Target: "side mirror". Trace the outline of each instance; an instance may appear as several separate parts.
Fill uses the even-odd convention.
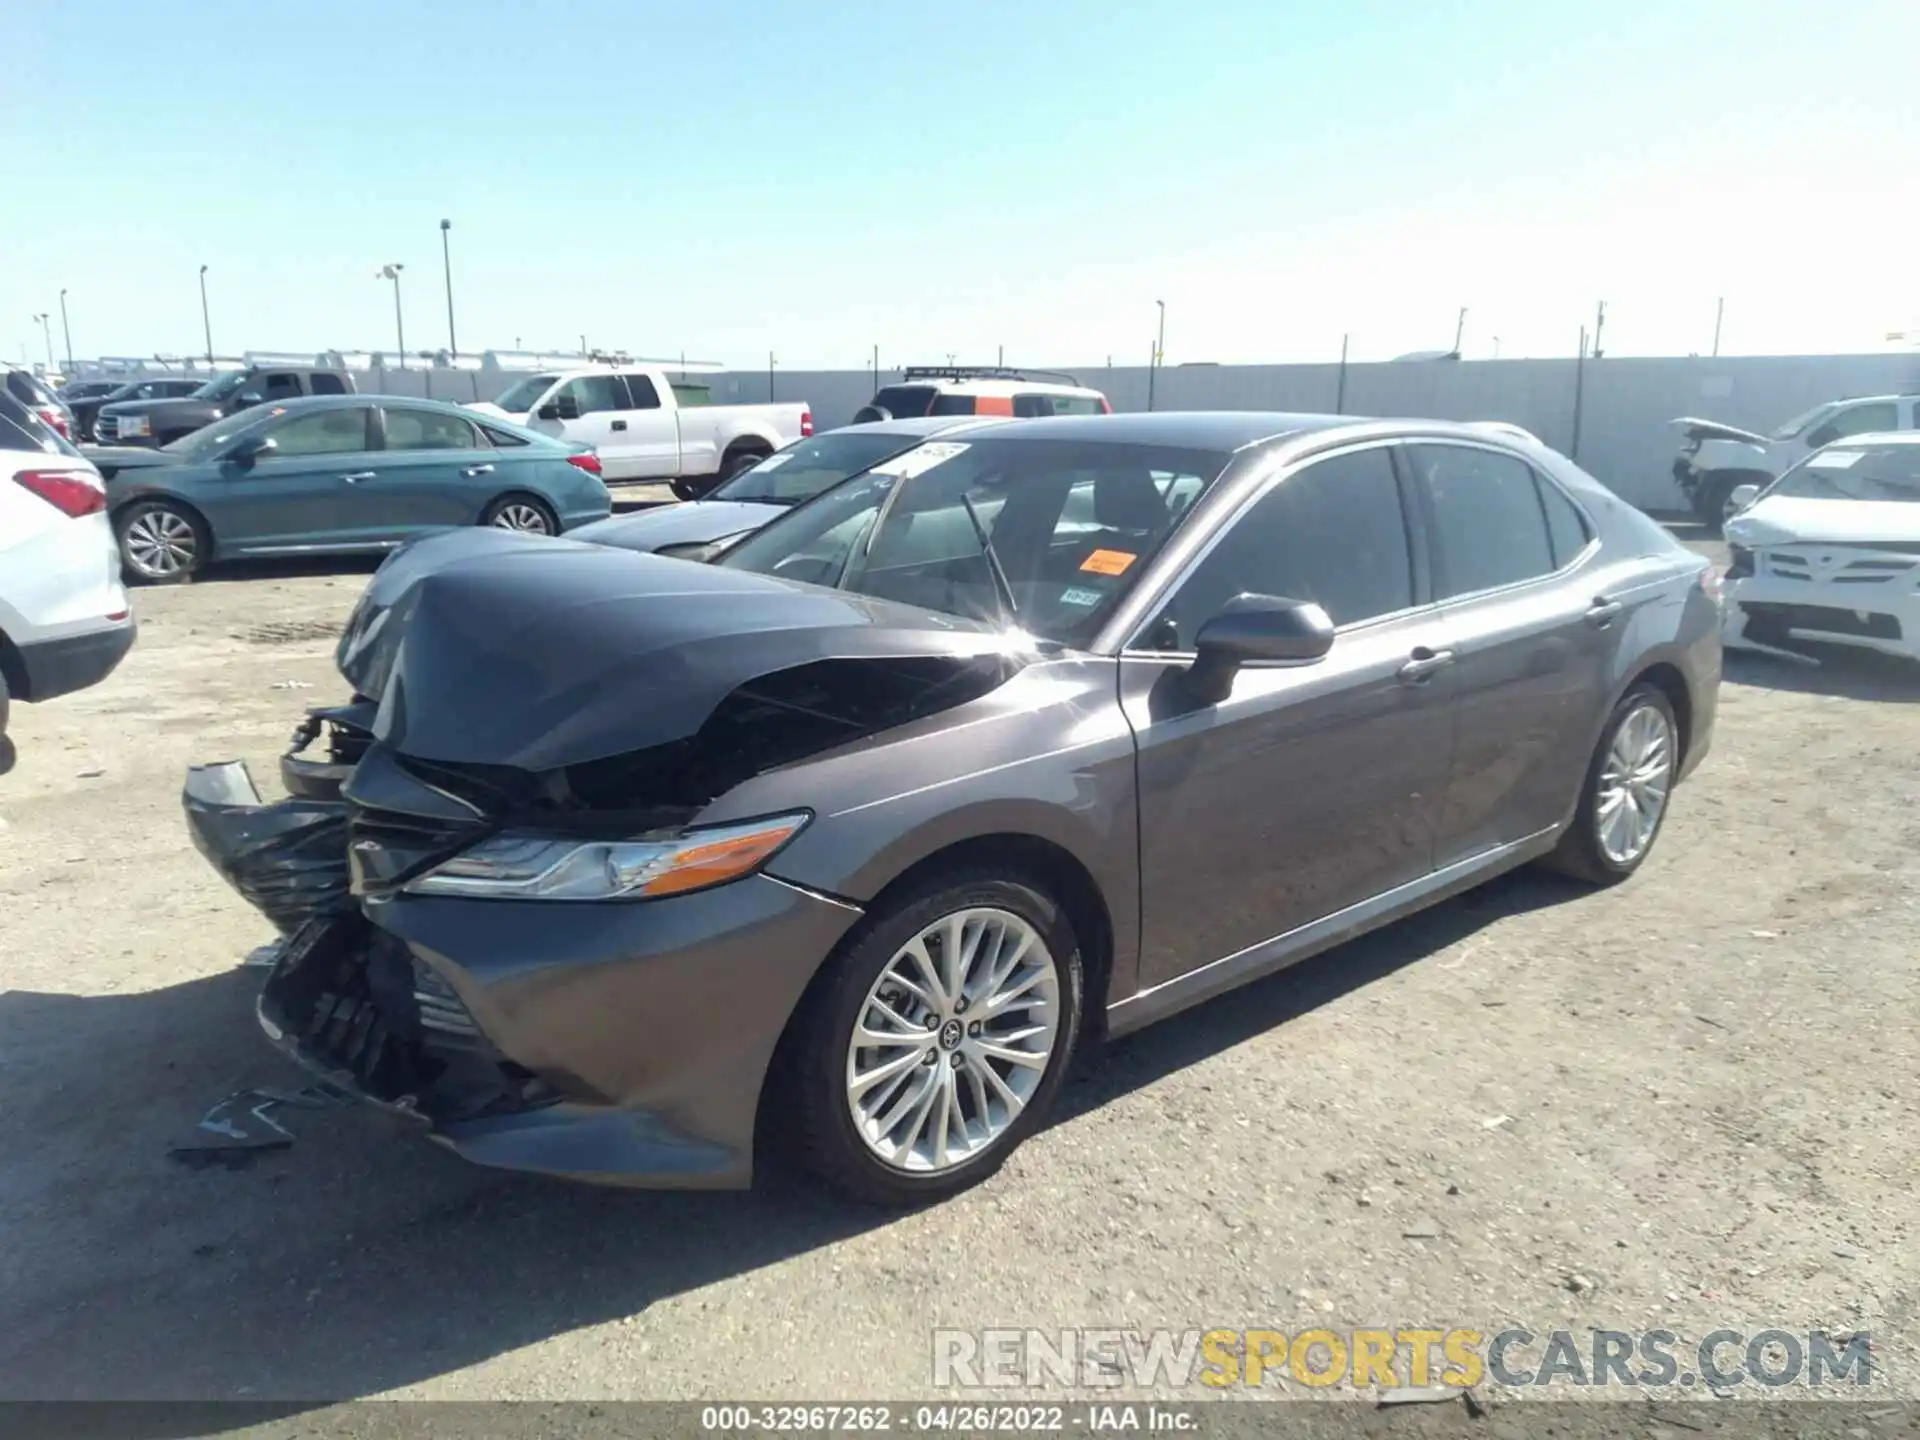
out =
[[[251,467],[260,457],[272,454],[277,448],[277,443],[271,436],[256,436],[242,439],[228,451],[226,458],[229,462],[244,467]]]
[[[1750,483],[1737,485],[1731,492],[1728,499],[1728,513],[1736,513],[1751,507],[1759,497],[1761,490],[1760,486]]]
[[[1303,664],[1321,660],[1330,650],[1336,637],[1334,623],[1319,604],[1278,597],[1242,593],[1201,626],[1195,641],[1196,659],[1184,677],[1186,688],[1194,697],[1210,704],[1224,700],[1231,692],[1233,679],[1244,663],[1259,661]]]
[[[539,418],[553,420],[570,420],[579,418],[580,412],[577,400],[570,396],[562,395],[543,405],[536,412]]]
[[[263,396],[257,391],[249,390],[240,393],[235,400],[235,408],[249,408],[263,403]]]
[[[1809,433],[1807,437],[1807,443],[1810,448],[1816,449],[1826,446],[1838,438],[1838,427],[1829,421]]]
[[[888,421],[894,418],[886,407],[870,404],[860,409],[853,417],[850,423],[855,425]]]

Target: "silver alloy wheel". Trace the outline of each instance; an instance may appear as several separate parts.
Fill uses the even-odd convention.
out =
[[[527,533],[550,534],[552,528],[544,514],[537,506],[522,502],[510,502],[499,509],[491,522],[493,527]]]
[[[999,1141],[1022,1113],[1046,1074],[1060,1023],[1060,980],[1056,960],[1039,932],[1018,914],[995,906],[956,911],[927,926],[898,950],[871,986],[858,1013],[846,1060],[846,1094],[855,1129],[874,1156],[893,1169],[921,1173],[942,1172],[977,1156]]]
[[[1629,711],[1617,728],[1599,778],[1595,817],[1599,846],[1608,860],[1621,867],[1636,862],[1650,845],[1665,807],[1671,783],[1674,753],[1674,731],[1668,716],[1655,705],[1644,703]]]
[[[197,558],[197,539],[192,526],[185,518],[170,510],[152,509],[140,513],[127,526],[124,533],[124,547],[128,564],[144,578],[163,579],[176,577],[190,570]]]

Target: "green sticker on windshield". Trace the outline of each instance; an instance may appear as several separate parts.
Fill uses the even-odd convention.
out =
[[[1099,591],[1085,588],[1073,587],[1063,592],[1060,598],[1063,605],[1079,607],[1089,607],[1099,604],[1103,597]]]

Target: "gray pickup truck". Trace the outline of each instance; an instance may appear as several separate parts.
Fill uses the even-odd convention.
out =
[[[313,395],[336,395],[356,392],[353,375],[343,370],[314,366],[261,365],[217,375],[190,396],[118,402],[101,407],[94,421],[94,438],[98,445],[152,447],[166,444],[249,407]]]

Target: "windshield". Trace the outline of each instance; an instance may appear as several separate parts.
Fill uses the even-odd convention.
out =
[[[249,372],[242,370],[220,374],[207,382],[194,392],[191,398],[216,401],[224,400],[236,392],[248,378]]]
[[[1795,438],[1812,425],[1834,407],[1832,402],[1825,402],[1812,408],[1790,420],[1770,433],[1768,438],[1775,440],[1787,440]]]
[[[1785,473],[1765,494],[1769,497],[1920,503],[1920,444],[1863,448],[1831,448],[1812,455]]]
[[[529,376],[515,383],[492,402],[508,413],[524,413],[530,411],[535,403],[559,377],[551,373]]]
[[[722,557],[717,564],[829,586],[980,620],[1006,619],[1003,597],[974,525],[984,528],[1009,582],[1020,628],[1039,638],[1084,646],[1147,567],[1148,561],[1230,460],[1228,454],[1117,443],[1020,440],[931,441],[887,461],[781,517]]]
[[[784,504],[795,504],[810,499],[851,476],[918,444],[923,437],[913,435],[835,432],[791,445],[717,487],[709,497],[718,500]]]
[[[285,414],[285,407],[263,406],[244,410],[238,414],[215,422],[159,447],[162,451],[191,458],[198,458],[212,454],[230,443],[243,432],[263,422]]]

